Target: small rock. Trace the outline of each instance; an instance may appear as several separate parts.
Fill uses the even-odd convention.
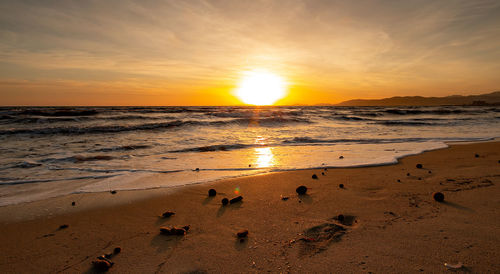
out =
[[[418,164],[417,163],[416,168],[421,169],[423,168],[422,164]]]
[[[199,168],[195,168],[195,170],[193,171],[199,172],[201,170]]]
[[[229,203],[232,204],[239,202],[243,200],[243,197],[241,196],[237,196],[239,197],[236,197],[230,200]]]
[[[249,164],[248,167],[251,167],[253,165]]]
[[[185,235],[187,231],[185,228],[185,227],[180,228],[176,227],[168,228],[170,227],[160,227],[160,233],[164,235],[177,235],[181,236]]]
[[[175,215],[175,212],[169,211],[167,211],[163,213],[162,216],[163,218],[167,218],[172,216]]]
[[[300,195],[302,195],[306,194],[307,190],[307,187],[303,186],[300,186],[296,188],[296,192]]]
[[[339,156],[339,159],[344,159],[344,156]]]
[[[339,214],[337,217],[337,219],[339,222],[343,222],[345,220],[345,216],[343,214]]]
[[[427,172],[430,174],[433,172],[430,170]]]
[[[77,203],[73,201],[72,204],[72,206],[75,206],[76,204]]]
[[[208,194],[208,196],[212,197],[217,195],[215,194],[217,193],[215,189],[209,189]]]
[[[59,229],[62,230],[60,229],[65,229],[69,227],[69,225],[65,224],[61,225],[60,225]]]
[[[224,206],[228,204],[229,202],[230,201],[226,198],[224,198],[220,201],[222,202],[222,206],[223,204]]]
[[[444,200],[444,194],[440,192],[435,192],[433,195],[434,200],[438,202],[443,202]]]
[[[115,247],[113,251],[114,254],[117,254],[121,252],[121,247]]]
[[[249,233],[248,230],[244,229],[240,230],[236,233],[236,234],[238,238],[242,238],[247,237],[248,233]]]
[[[419,176],[418,180],[422,180],[421,176],[420,178]]]
[[[324,176],[325,176],[325,173],[324,172],[320,173]]]
[[[327,171],[327,168],[324,168],[324,171]],[[500,163],[500,160],[499,161]]]
[[[479,158],[479,154],[475,154],[475,158]]]
[[[289,197],[287,196],[281,196],[281,200],[285,201],[289,199]]]
[[[312,179],[318,179],[317,175],[315,174],[313,174],[312,177]]]
[[[400,178],[399,180],[398,178],[397,182],[401,182]]]
[[[407,173],[407,176],[410,176],[410,173]]]
[[[344,184],[339,184],[339,188],[343,188],[342,189],[344,188]]]
[[[114,190],[113,190],[109,192],[112,194],[116,194],[118,192]]]
[[[108,262],[110,261],[104,260],[99,259],[95,261],[92,261],[93,266],[96,270],[104,272],[104,271],[108,271],[112,266],[112,263]]]

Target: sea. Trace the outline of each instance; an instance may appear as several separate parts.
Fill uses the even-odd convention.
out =
[[[402,157],[447,147],[448,142],[484,141],[500,137],[500,107],[490,106],[384,107],[292,106],[254,107],[224,107],[0,107],[0,206],[44,199],[76,193],[80,193],[178,187],[191,184],[199,184],[232,177],[245,176],[281,171],[316,168],[355,167],[394,164]],[[153,174],[161,174],[161,180],[149,180]]]

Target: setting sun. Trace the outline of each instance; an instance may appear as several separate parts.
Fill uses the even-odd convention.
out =
[[[236,91],[237,97],[246,104],[257,105],[271,105],[286,95],[287,86],[283,78],[270,72],[263,70],[254,70],[243,73],[244,75]]]

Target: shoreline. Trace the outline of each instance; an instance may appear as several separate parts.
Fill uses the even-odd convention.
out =
[[[279,172],[228,179],[211,183],[186,186],[172,191],[161,189],[138,191],[120,191],[114,195],[107,193],[78,194],[25,204],[0,207],[0,228],[3,254],[9,254],[0,265],[1,272],[84,272],[91,269],[90,260],[118,244],[124,251],[112,259],[116,264],[110,271],[181,272],[199,271],[211,272],[328,272],[336,269],[340,272],[374,271],[379,272],[440,272],[445,270],[443,263],[463,262],[466,267],[474,272],[500,271],[500,264],[489,260],[500,255],[500,239],[491,236],[500,234],[500,204],[494,199],[500,192],[500,176],[498,169],[500,154],[500,143],[496,141],[470,144],[453,144],[449,147],[402,158],[397,164],[372,167],[317,169]],[[342,226],[342,233],[334,235],[335,241],[304,243],[300,240],[315,226]],[[191,224],[191,229],[186,236],[179,238],[159,235],[159,227],[165,225],[184,225]],[[221,208],[220,199],[224,197],[233,198],[236,186],[244,198],[241,204]],[[235,232],[244,227],[250,232],[247,242],[240,244],[234,236]],[[338,215],[355,216],[352,225],[342,224],[331,218]],[[295,188],[302,183],[308,187],[309,195],[302,197],[295,195]],[[445,193],[445,203],[434,202],[431,195],[435,190]],[[170,220],[157,218],[166,210],[177,212]],[[208,188],[217,188],[218,195],[212,199],[207,197]],[[62,230],[56,229],[63,224],[68,224],[69,228]],[[417,163],[423,163],[423,169],[414,168]],[[311,178],[313,172],[319,176],[318,181]],[[291,197],[286,201],[281,200],[280,195]],[[22,264],[26,260],[32,261],[33,265]],[[344,190],[338,187],[339,183],[345,184]],[[70,205],[76,199],[76,206]]]
[[[83,195],[101,193],[106,193],[112,190],[123,192],[136,191],[154,191],[160,189],[171,189],[165,192],[174,192],[180,188],[189,187],[195,185],[216,183],[220,181],[239,178],[264,175],[283,172],[310,170],[326,168],[333,169],[374,167],[398,164],[401,159],[412,156],[417,155],[431,151],[448,148],[451,145],[469,144],[491,142],[496,142],[500,141],[500,137],[493,137],[479,141],[464,141],[442,142],[446,147],[441,147],[425,149],[418,152],[411,152],[407,154],[394,156],[394,160],[377,163],[356,164],[349,166],[344,166],[320,165],[313,167],[296,168],[286,169],[287,168],[262,169],[262,171],[257,170],[253,170],[253,173],[243,173],[238,175],[220,175],[220,177],[213,179],[202,180],[190,183],[178,184],[161,186],[147,186],[143,188],[120,189],[120,187],[113,188],[103,191],[74,191],[70,193],[58,194],[54,196],[41,198],[35,198],[31,200],[1,204],[0,207],[0,220],[2,220],[1,208],[6,207],[25,204],[41,202],[52,199],[56,199],[68,196]],[[165,176],[161,173],[153,173],[127,178],[118,177],[104,178],[93,178],[83,179],[73,182],[80,184],[85,187],[86,181],[93,185],[106,182],[108,180],[115,180],[122,181],[123,179],[127,180],[127,187],[130,185],[136,185],[135,182],[140,185],[140,181],[149,180],[147,181],[158,182],[162,180],[169,180],[168,175]],[[60,179],[51,183],[58,184],[66,184],[74,180],[68,180]],[[252,170],[247,171],[251,172]]]

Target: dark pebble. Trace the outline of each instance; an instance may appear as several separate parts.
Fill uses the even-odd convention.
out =
[[[344,215],[340,214],[337,216],[337,220],[340,222],[343,222],[345,219]]]
[[[320,173],[324,176],[325,176],[325,173],[324,172]]]
[[[251,167],[253,165],[249,164],[248,167]]]
[[[344,159],[344,156],[339,156],[339,159]]]
[[[169,211],[167,211],[163,213],[162,216],[162,217],[167,218],[173,216],[171,215],[175,215],[175,212]]]
[[[399,180],[398,178],[397,182],[401,182],[400,178]]]
[[[176,235],[180,236],[185,235],[187,231],[184,227],[180,228],[174,227],[170,228],[166,227],[161,227],[160,229],[160,233],[166,235]]]
[[[318,179],[317,175],[315,174],[313,174],[312,177],[312,179]]]
[[[69,227],[69,225],[65,224],[61,225],[60,225],[59,229],[65,229]]]
[[[434,200],[438,202],[443,202],[444,200],[444,194],[440,192],[435,192],[433,195]]]
[[[307,187],[303,186],[300,186],[296,188],[296,192],[300,195],[302,195],[306,194],[307,190]]]
[[[116,194],[118,192],[114,190],[113,190],[109,192],[112,194]]]
[[[121,247],[115,247],[113,251],[114,254],[117,254],[121,252]]]
[[[344,188],[344,184],[339,184],[339,188]]]
[[[72,206],[75,206],[76,204],[77,203],[73,201],[72,204]]]
[[[324,168],[324,171],[327,171],[327,168]],[[500,163],[500,160],[499,161]]]
[[[479,154],[475,154],[475,158],[479,158]]]
[[[196,168],[195,171],[200,171],[200,169],[198,168]]]
[[[108,271],[111,267],[112,265],[109,261],[105,260],[98,259],[98,260],[92,262],[93,266],[96,270],[104,272],[104,271]]]
[[[239,230],[236,234],[238,238],[242,238],[247,237],[249,232],[247,231],[249,230],[243,229],[241,230]]]
[[[418,164],[417,163],[416,168],[421,169],[423,168],[422,164]]]
[[[410,176],[410,173],[407,173],[407,176]]]
[[[433,172],[429,170],[428,173],[431,174]]]
[[[226,198],[224,198],[220,201],[222,202],[222,206],[223,204],[224,206],[228,204],[229,202],[230,201]]]
[[[422,180],[423,179],[419,177],[418,180]]]
[[[214,189],[209,189],[208,193],[208,197],[209,196],[211,197],[216,196],[216,190]]]
[[[236,197],[230,200],[229,203],[231,204],[239,202],[243,200],[243,197],[241,196],[237,196],[239,197]]]

